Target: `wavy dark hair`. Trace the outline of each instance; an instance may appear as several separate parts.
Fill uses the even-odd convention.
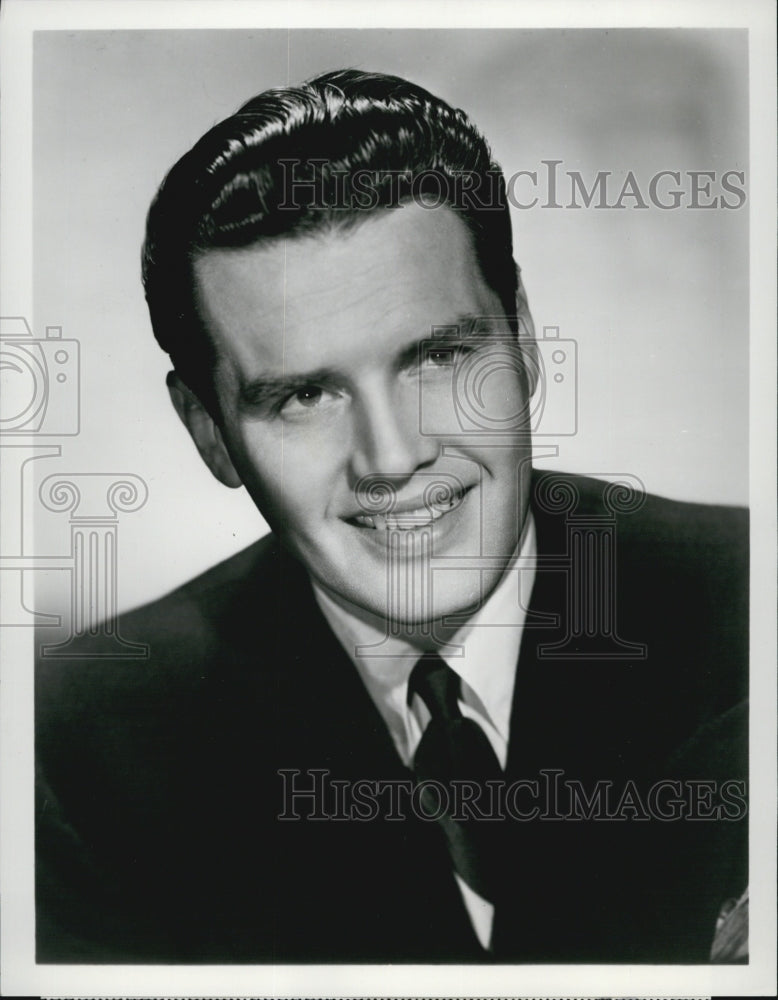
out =
[[[447,204],[457,211],[469,231],[482,276],[499,297],[507,317],[514,317],[518,275],[513,259],[511,225],[502,171],[492,158],[488,144],[463,111],[455,109],[418,86],[395,76],[343,69],[318,76],[299,87],[269,90],[258,95],[209,131],[169,170],[150,208],[142,254],[142,276],[155,338],[170,356],[177,373],[212,411],[215,405],[211,374],[215,359],[211,343],[197,313],[192,262],[210,249],[248,246],[283,235],[295,237],[336,227],[346,228],[379,211],[396,209],[413,197],[428,205]]]

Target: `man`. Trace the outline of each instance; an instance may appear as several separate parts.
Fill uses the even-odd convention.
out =
[[[745,890],[745,788],[746,530],[743,512],[659,500],[596,481],[531,473],[532,396],[543,376],[524,290],[515,267],[504,182],[485,142],[466,116],[416,86],[393,77],[345,71],[257,97],[208,133],[172,168],[150,210],[142,265],[154,334],[171,356],[170,397],[208,468],[227,487],[246,486],[273,534],[169,596],[122,619],[122,635],[149,644],[145,665],[102,659],[98,640],[84,641],[82,660],[44,663],[38,671],[38,957],[40,961],[251,962],[708,961],[717,924]]]

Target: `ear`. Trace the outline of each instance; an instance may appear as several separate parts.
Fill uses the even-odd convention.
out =
[[[174,370],[167,375],[167,384],[171,400],[176,411],[186,427],[196,446],[200,455],[214,476],[227,487],[236,488],[242,485],[241,479],[234,467],[223,440],[221,432],[211,415],[200,400],[180,378]]]
[[[524,361],[524,367],[527,374],[529,396],[534,395],[538,383],[540,367],[534,324],[529,306],[520,268],[516,265],[517,274],[516,313],[518,321],[518,329],[519,343]]]

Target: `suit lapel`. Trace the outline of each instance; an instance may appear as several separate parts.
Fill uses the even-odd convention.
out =
[[[560,962],[630,960],[634,943],[623,917],[625,907],[634,906],[639,890],[630,888],[642,868],[636,862],[644,848],[645,828],[640,824],[570,819],[565,783],[578,780],[589,795],[601,781],[621,790],[627,778],[639,781],[646,764],[643,734],[649,726],[651,711],[646,690],[647,664],[609,659],[555,659],[542,656],[542,648],[566,638],[566,571],[544,566],[544,557],[565,557],[567,544],[565,516],[535,507],[539,564],[519,656],[512,711],[506,782],[535,782],[518,802],[526,815],[537,802],[540,814],[529,820],[508,818],[504,825],[504,894],[496,909],[494,943],[496,956],[507,961]]]
[[[309,821],[290,825],[282,831],[285,850],[292,856],[295,891],[308,900],[329,899],[331,906],[316,928],[323,960],[362,960],[433,961],[471,961],[483,958],[451,873],[449,858],[437,826],[408,817],[404,821],[387,818],[392,809],[391,796],[385,793],[377,797],[378,814],[369,822]],[[275,682],[277,695],[276,750],[277,766],[306,773],[312,769],[327,770],[327,781],[360,782],[412,782],[411,772],[403,765],[385,723],[353,665],[321,613],[306,574],[294,561],[282,558],[279,642]],[[326,808],[335,809],[333,797]]]

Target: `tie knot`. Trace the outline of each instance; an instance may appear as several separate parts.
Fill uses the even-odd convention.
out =
[[[461,687],[461,679],[445,662],[437,653],[430,653],[422,657],[415,665],[409,678],[407,699],[409,706],[414,694],[418,694],[425,704],[432,718],[447,721],[463,718],[458,703]]]

